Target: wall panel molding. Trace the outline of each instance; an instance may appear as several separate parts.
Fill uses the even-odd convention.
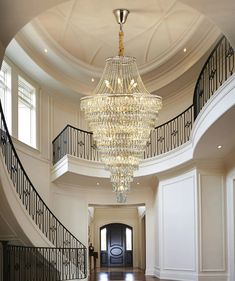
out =
[[[199,252],[199,268],[200,272],[226,272],[226,250],[225,217],[225,209],[224,180],[223,175],[219,174],[212,174],[200,172],[199,175],[199,184],[198,188],[199,194],[199,243],[200,247]]]
[[[161,202],[160,211],[161,215],[160,220],[160,246],[161,244],[160,257],[161,261],[160,265],[161,271],[178,272],[196,272],[196,219],[197,215],[196,208],[196,188],[195,186],[196,174],[194,169],[193,171],[187,172],[179,176],[160,182],[161,194],[160,200]],[[172,258],[172,255],[176,255],[177,259]]]

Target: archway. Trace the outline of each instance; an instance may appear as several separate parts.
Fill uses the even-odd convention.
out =
[[[117,223],[110,223],[112,224],[105,225],[100,228],[100,259],[101,267],[133,267],[133,231],[131,226],[125,224]]]

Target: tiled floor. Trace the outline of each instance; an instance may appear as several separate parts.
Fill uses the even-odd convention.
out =
[[[145,276],[144,272],[138,269],[134,268],[102,268],[100,269],[95,270],[97,271],[92,271],[90,276],[89,281],[110,281],[108,280],[117,281],[159,281],[161,280],[157,278],[152,276]],[[166,281],[171,281],[169,280],[163,280]]]

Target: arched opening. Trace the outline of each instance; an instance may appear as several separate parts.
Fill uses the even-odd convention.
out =
[[[100,229],[100,267],[133,267],[133,230],[131,226],[125,224],[117,223],[113,223],[102,226]]]

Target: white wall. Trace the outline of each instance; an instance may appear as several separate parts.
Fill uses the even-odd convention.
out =
[[[204,280],[223,281],[227,280],[227,262],[226,258],[227,254],[226,239],[226,215],[224,173],[218,171],[194,168],[190,171],[181,171],[173,177],[167,176],[162,180],[160,180],[156,195],[155,207],[156,221],[155,231],[156,241],[155,275],[161,278],[180,280]]]
[[[196,208],[196,172],[194,170],[175,177],[160,181],[157,193],[155,210],[157,219],[156,230],[157,244],[156,251],[157,251],[155,267],[155,273],[158,277],[171,279],[180,278],[190,280],[196,271],[197,247],[196,248],[197,234],[196,229],[197,225]]]

